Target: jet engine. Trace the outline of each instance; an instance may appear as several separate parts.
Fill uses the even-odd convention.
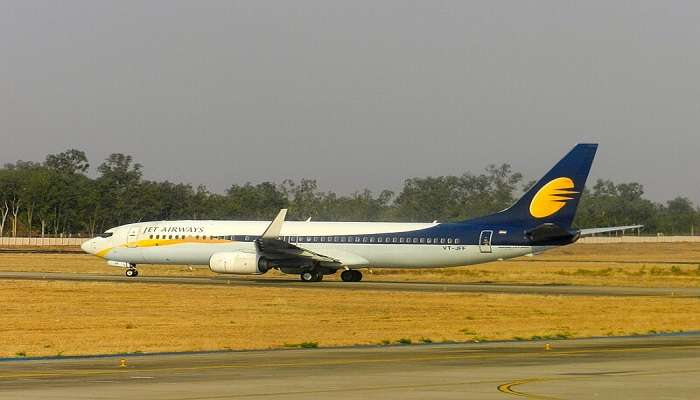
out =
[[[263,257],[255,253],[237,252],[221,252],[213,254],[210,259],[209,264],[211,271],[224,274],[248,274],[253,275],[266,273],[270,269],[269,262]]]

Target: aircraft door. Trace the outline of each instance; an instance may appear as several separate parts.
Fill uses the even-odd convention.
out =
[[[491,242],[493,234],[493,231],[489,230],[486,230],[481,232],[479,242],[479,248],[481,253],[491,253],[492,249]]]
[[[127,247],[129,248],[133,248],[137,247],[137,243],[138,235],[140,228],[138,227],[131,227],[128,232],[127,241]]]

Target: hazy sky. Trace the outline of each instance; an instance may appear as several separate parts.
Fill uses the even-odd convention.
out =
[[[643,182],[651,199],[666,200],[680,193],[700,204],[700,3],[693,1],[419,1],[138,1],[0,1],[0,163],[42,159],[47,154],[75,147],[86,151],[95,166],[111,152],[129,153],[145,166],[146,177],[201,184],[220,192],[231,184],[306,177],[317,179],[322,189],[349,193],[361,189],[400,188],[406,177],[480,172],[488,163],[509,162],[529,179],[537,178],[577,142],[595,141],[601,144],[591,177]]]

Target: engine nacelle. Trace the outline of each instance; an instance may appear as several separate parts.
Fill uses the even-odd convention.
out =
[[[268,262],[265,258],[253,253],[239,252],[221,252],[213,254],[209,262],[210,270],[217,273],[228,274],[245,274],[249,275],[256,274],[264,274],[269,270],[269,266]]]

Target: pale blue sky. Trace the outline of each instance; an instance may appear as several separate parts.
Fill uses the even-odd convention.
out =
[[[110,152],[125,152],[144,164],[147,178],[200,183],[220,192],[233,183],[306,177],[317,179],[323,189],[347,193],[362,189],[399,188],[406,177],[478,172],[488,163],[509,162],[530,179],[537,178],[576,142],[601,142],[592,177],[642,182],[653,200],[665,200],[680,193],[700,203],[699,154],[700,144],[700,3],[675,1],[419,1],[67,1],[0,1],[0,162],[41,159],[44,155],[74,147],[86,150],[95,166]]]

